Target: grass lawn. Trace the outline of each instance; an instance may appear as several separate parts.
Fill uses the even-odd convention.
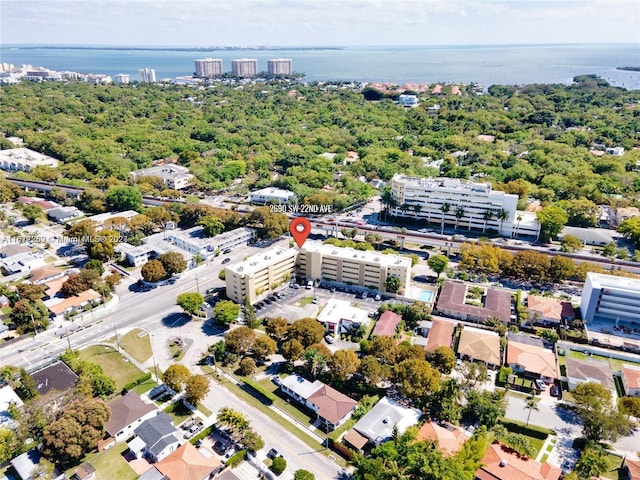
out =
[[[126,384],[135,380],[144,374],[142,371],[128,361],[118,352],[114,348],[97,345],[86,348],[80,351],[80,359],[101,365],[106,375],[110,376],[116,382],[116,391],[120,391]]]
[[[570,357],[578,359],[590,359],[594,360],[601,361],[608,363],[610,367],[613,371],[620,371],[622,364],[630,364],[640,366],[640,363],[617,359],[604,356],[596,355],[586,355],[578,351],[572,350],[568,353]]]
[[[509,420],[505,420],[501,422],[509,432],[520,434],[526,436],[532,446],[535,450],[534,459],[538,455],[548,435],[553,433],[553,431],[545,428],[529,425],[528,427],[524,422],[520,422]]]
[[[201,404],[200,403],[197,407],[197,408],[201,413],[207,417],[211,416],[213,412],[203,405]]]
[[[164,411],[166,413],[170,416],[173,421],[173,424],[177,426],[178,425],[183,422],[191,416],[192,412],[189,408],[185,407],[182,401],[177,401],[167,407]]]
[[[136,328],[124,335],[119,342],[121,348],[134,358],[138,362],[143,363],[149,359],[152,355],[150,338],[147,332]]]
[[[603,478],[607,478],[613,480],[622,480],[627,478],[624,471],[621,467],[623,459],[617,456],[608,453],[607,458],[609,465],[609,469],[605,473],[601,475]]]
[[[173,342],[169,344],[169,350],[172,358],[175,362],[179,362],[183,357],[185,353],[182,347],[181,347],[175,342]]]
[[[148,380],[136,386],[132,389],[134,391],[140,395],[149,391],[155,387],[158,386],[158,383],[151,379]]]
[[[88,455],[84,460],[90,462],[96,470],[96,480],[134,480],[139,477],[135,472],[127,463],[122,456],[122,453],[126,451],[128,447],[126,443],[122,442],[105,451]],[[66,473],[70,476],[75,472],[75,468]]]
[[[311,304],[313,300],[313,297],[302,297],[298,302],[298,306],[300,307],[304,307],[307,305]]]

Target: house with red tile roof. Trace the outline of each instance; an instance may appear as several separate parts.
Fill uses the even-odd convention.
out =
[[[445,456],[452,456],[456,454],[470,437],[461,429],[450,424],[441,424],[431,421],[427,421],[418,431],[416,439],[419,441],[434,441]]]
[[[556,326],[563,320],[573,320],[575,313],[573,308],[570,302],[560,300],[552,298],[529,295],[527,299],[527,305],[529,312],[529,318],[535,325]]]
[[[432,353],[439,347],[446,346],[451,348],[455,328],[455,324],[452,322],[440,319],[432,319],[432,325],[428,333],[427,342],[424,348],[427,353]]]
[[[640,397],[640,367],[623,364],[621,369],[621,373],[622,381],[626,395],[629,396]]]
[[[449,317],[465,321],[478,322],[483,322],[489,318],[496,318],[503,323],[507,324],[510,320],[512,308],[512,297],[509,291],[490,288],[486,288],[485,292],[481,300],[470,301],[467,294],[469,287],[475,286],[458,281],[446,281],[441,290],[436,306],[435,313]]]
[[[539,378],[548,383],[553,383],[558,377],[558,370],[555,353],[550,350],[537,345],[509,340],[507,347],[506,359],[505,363],[517,373],[522,373],[532,377]]]
[[[523,456],[522,456],[505,445],[495,442],[487,450],[481,461],[482,466],[476,471],[476,480],[559,480],[561,473],[561,469],[551,465],[547,462],[541,463]]]
[[[397,332],[397,328],[402,319],[401,316],[387,309],[380,317],[376,323],[374,328],[372,332],[372,336],[394,336]]]
[[[191,443],[187,442],[155,465],[155,468],[163,475],[170,480],[208,480],[212,478],[224,468],[221,462],[214,456],[205,456]]]

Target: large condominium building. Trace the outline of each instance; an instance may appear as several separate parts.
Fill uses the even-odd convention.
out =
[[[130,82],[130,75],[121,73],[115,75],[114,78],[115,83],[119,85],[125,84],[129,84]]]
[[[500,191],[494,191],[489,183],[473,183],[451,178],[416,178],[395,174],[391,183],[391,192],[394,203],[390,211],[393,216],[404,216],[439,223],[460,228],[497,231],[504,236],[512,236],[516,215],[518,196]]]
[[[238,59],[232,60],[232,75],[240,77],[247,77],[256,76],[258,71],[258,66],[257,59],[242,58]]]
[[[243,227],[212,237],[206,237],[203,226],[196,226],[186,230],[173,230],[167,234],[167,240],[178,247],[194,255],[200,255],[203,259],[208,259],[228,248],[232,248],[241,245],[246,245],[252,242],[255,237],[255,232],[252,228]]]
[[[388,277],[398,277],[401,285],[400,290],[405,291],[410,282],[411,268],[411,259],[403,256],[387,254],[371,251],[362,251],[349,248],[341,248],[326,244],[319,244],[307,242],[300,251],[298,259],[299,273],[310,280],[322,280],[353,285],[370,288],[379,291],[386,291],[385,284]]]
[[[0,169],[11,172],[16,171],[23,171],[28,173],[34,168],[38,166],[45,166],[53,168],[57,168],[59,161],[54,158],[32,150],[22,147],[12,149],[0,150]]]
[[[589,272],[585,281],[580,304],[580,308],[583,319],[587,324],[595,319],[615,322],[616,324],[620,321],[636,323],[640,309],[640,280],[632,278],[620,277],[609,275],[593,273]]]
[[[139,70],[140,82],[145,83],[155,83],[156,81],[156,77],[155,70],[150,68],[143,68]]]
[[[223,73],[223,67],[222,60],[220,59],[204,58],[206,59],[195,59],[195,72],[196,76],[201,78],[221,76]]]
[[[250,257],[241,263],[225,268],[225,274],[226,292],[228,297],[238,303],[243,303],[247,297],[250,303],[255,303],[259,297],[281,283],[289,280],[294,273],[298,251],[294,249],[277,248]]]
[[[292,75],[292,59],[276,58],[278,59],[274,59],[268,60],[268,73],[271,75]]]
[[[183,166],[172,164],[167,165],[160,165],[131,172],[130,174],[134,181],[141,177],[157,177],[161,178],[166,186],[170,189],[178,190],[183,189],[189,186],[194,176],[189,173],[189,169]]]

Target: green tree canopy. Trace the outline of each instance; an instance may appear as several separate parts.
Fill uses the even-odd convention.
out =
[[[220,323],[229,324],[234,322],[237,318],[240,313],[240,306],[232,301],[226,300],[222,300],[215,305],[213,309],[213,315],[216,321]]]
[[[131,210],[140,211],[142,206],[142,195],[138,189],[134,187],[124,186],[115,186],[108,189],[106,195],[106,203],[111,209],[120,211],[127,210]]]
[[[178,295],[177,299],[177,303],[187,314],[194,315],[196,311],[198,311],[202,305],[204,301],[204,297],[200,293],[194,292],[186,292]]]

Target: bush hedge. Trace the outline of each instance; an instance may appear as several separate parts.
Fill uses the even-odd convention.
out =
[[[230,468],[232,468],[236,466],[242,462],[245,458],[246,454],[246,450],[239,450],[226,461],[226,465]]]
[[[135,380],[126,384],[123,388],[123,390],[130,390],[138,385],[147,381],[152,377],[152,372],[148,372],[143,375],[139,377]]]
[[[276,398],[274,394],[265,390],[263,387],[257,384],[250,380],[246,379],[242,379],[243,384],[261,396],[266,400],[269,405],[273,403]]]

